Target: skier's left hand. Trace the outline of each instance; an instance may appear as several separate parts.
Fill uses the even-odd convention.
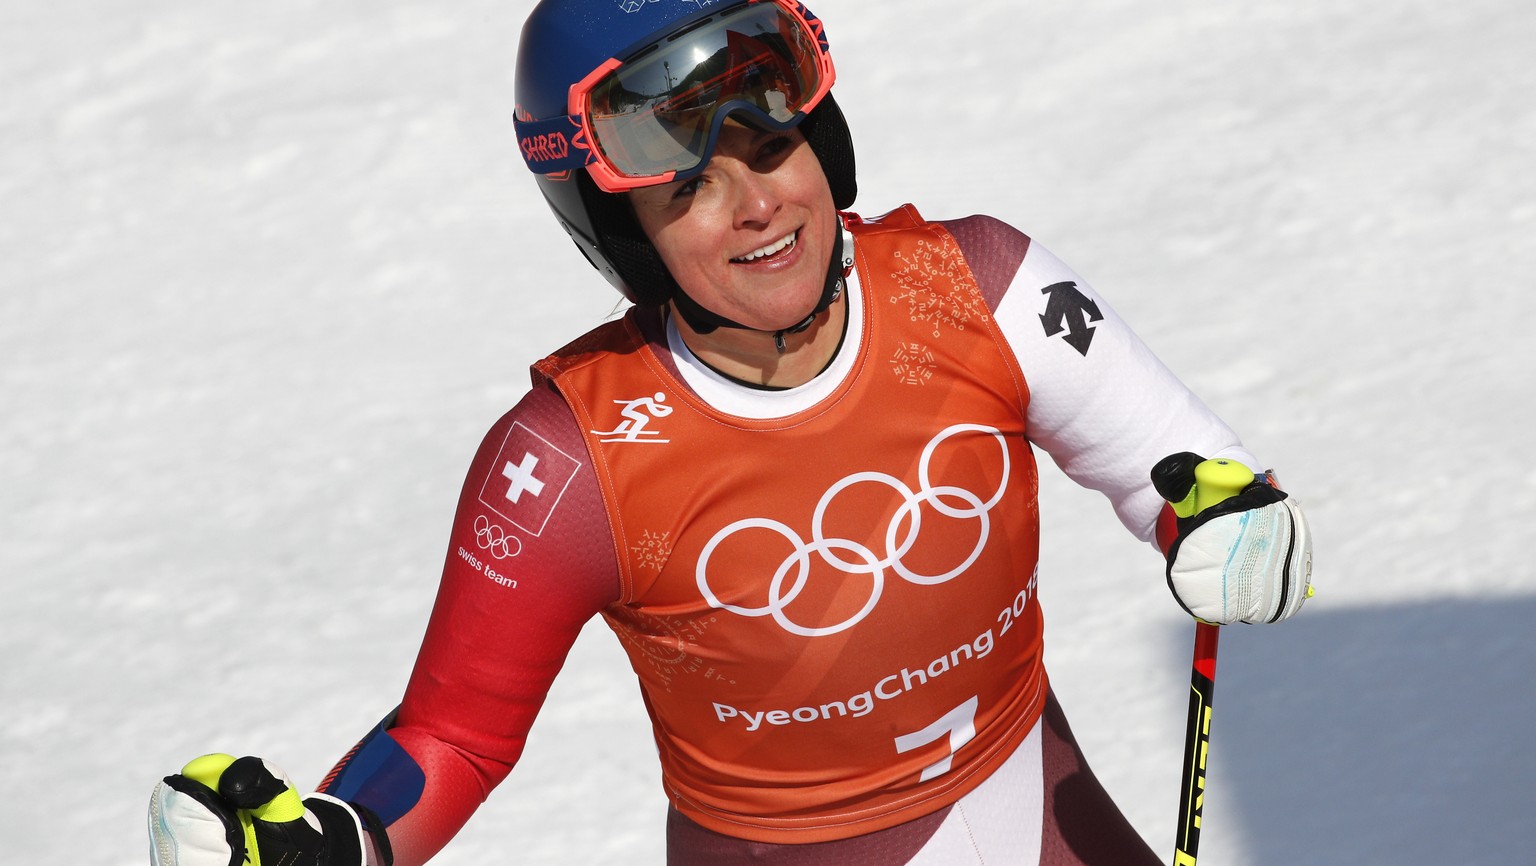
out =
[[[1174,520],[1172,537],[1165,542],[1168,585],[1181,605],[1196,618],[1215,624],[1278,622],[1295,614],[1311,594],[1312,547],[1309,526],[1301,507],[1262,475],[1233,496],[1194,515]],[[1183,498],[1193,482],[1193,469],[1203,458],[1185,452],[1163,459],[1153,471],[1153,482],[1165,499],[1176,501]]]
[[[258,758],[211,754],[193,760],[179,773],[168,776],[154,788],[148,816],[154,866],[370,866],[390,863],[387,846],[365,840],[367,822],[354,806],[320,793],[301,800],[287,777]],[[376,862],[364,854],[377,851],[381,855]]]

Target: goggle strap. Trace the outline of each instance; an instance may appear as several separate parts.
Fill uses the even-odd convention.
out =
[[[520,150],[530,170],[537,174],[546,175],[579,169],[597,160],[590,147],[579,117],[567,115],[540,120],[525,120],[514,118],[514,127]]]

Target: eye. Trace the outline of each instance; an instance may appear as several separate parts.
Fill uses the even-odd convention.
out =
[[[698,190],[703,181],[701,176],[676,184],[669,199],[674,202],[693,196]]]
[[[766,160],[777,158],[787,153],[794,145],[793,139],[786,135],[776,135],[763,142],[759,150],[760,157]]]

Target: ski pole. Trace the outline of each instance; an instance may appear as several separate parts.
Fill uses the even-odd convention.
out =
[[[1174,866],[1195,866],[1200,836],[1206,777],[1219,630],[1215,624],[1196,620],[1188,714],[1181,777],[1181,784]],[[1234,461],[1213,458],[1195,465],[1191,488],[1182,500],[1171,504],[1177,517],[1190,517],[1238,493],[1255,479],[1253,473],[1244,466]]]

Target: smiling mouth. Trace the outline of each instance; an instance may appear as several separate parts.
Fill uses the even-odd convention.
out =
[[[731,258],[732,263],[749,263],[770,257],[794,246],[796,242],[798,230],[774,242],[759,248],[743,256]]]

